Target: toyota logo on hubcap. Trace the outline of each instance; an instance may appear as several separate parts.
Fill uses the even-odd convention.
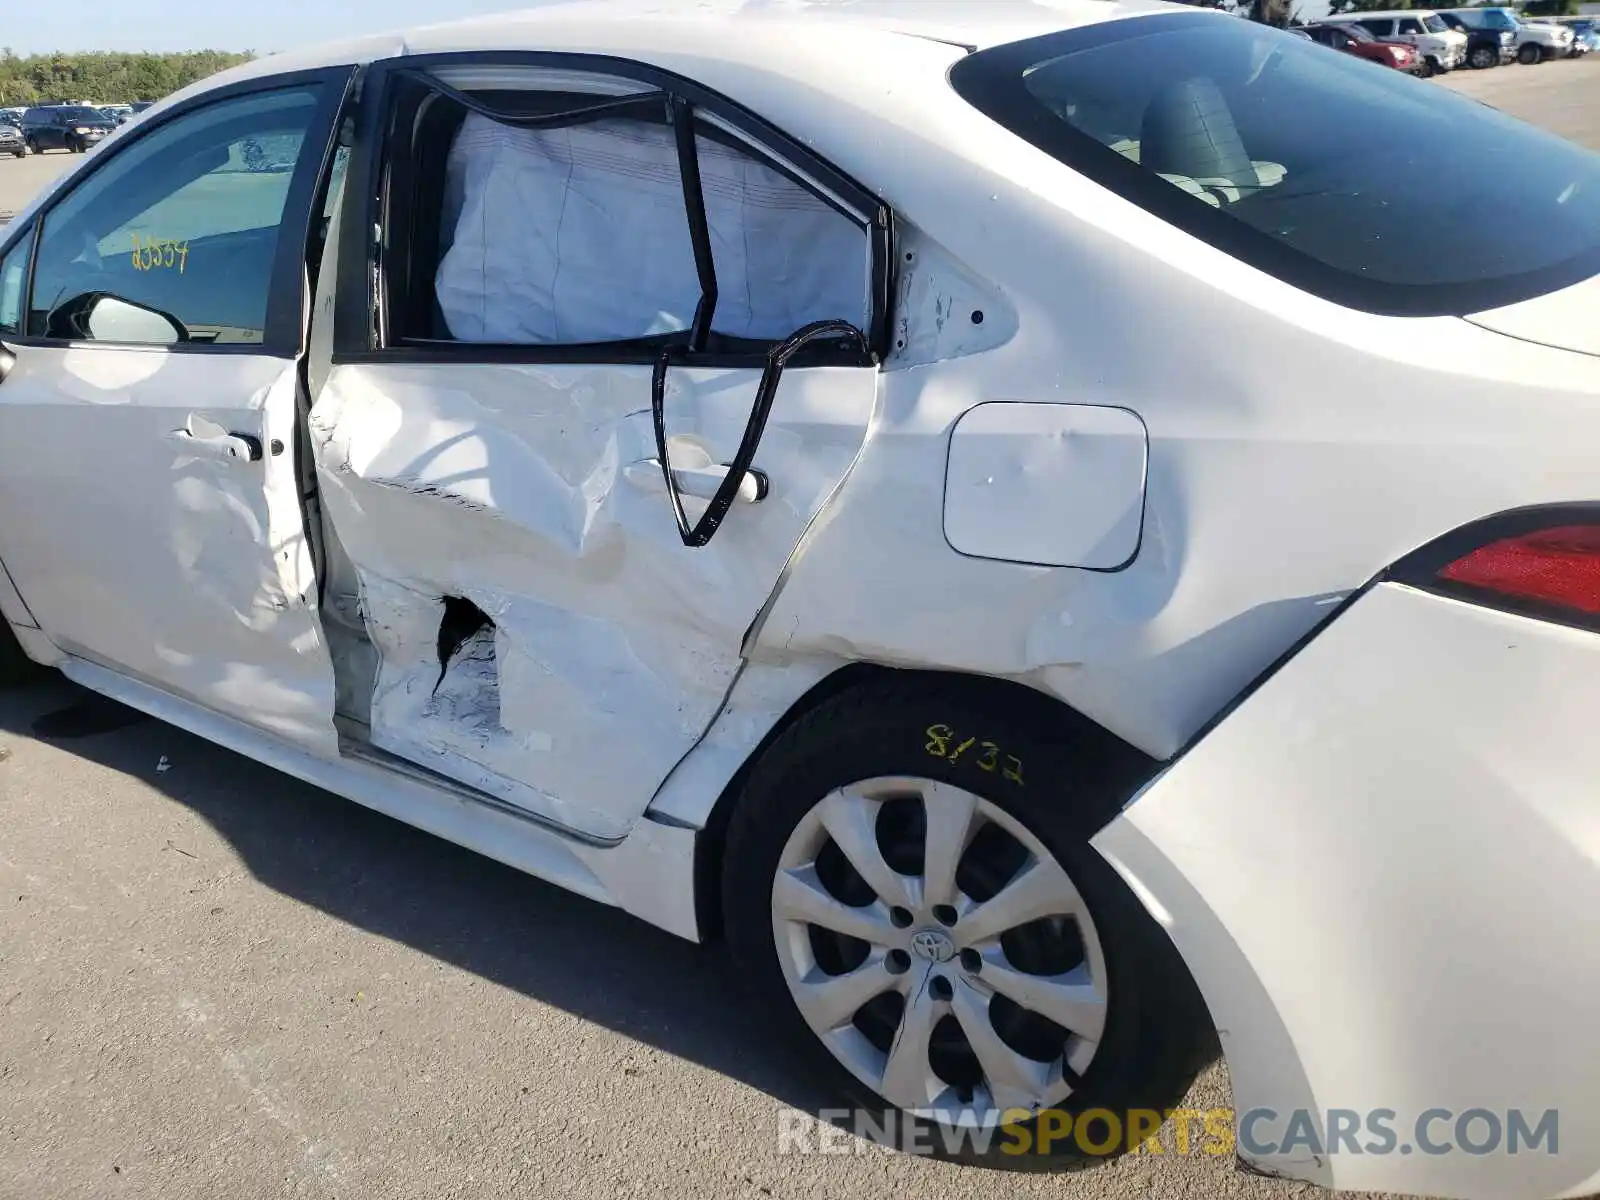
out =
[[[912,947],[919,957],[934,963],[944,963],[949,961],[955,956],[955,948],[949,937],[943,933],[935,930],[923,930],[912,936],[911,943]]]

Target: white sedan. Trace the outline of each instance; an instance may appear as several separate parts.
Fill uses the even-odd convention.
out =
[[[899,1116],[965,1154],[1090,1152],[1083,1137],[1031,1138],[1099,1108],[1114,1116],[1175,1104],[1219,1037],[1235,1089],[1237,1154],[1252,1168],[1335,1187],[1526,1200],[1600,1190],[1600,808],[1590,750],[1600,679],[1600,157],[1457,95],[1217,12],[1130,0],[567,4],[270,57],[195,85],[125,126],[7,227],[0,242],[0,660],[12,678],[42,663],[103,694],[690,939],[725,939],[784,1042],[861,1110]]]

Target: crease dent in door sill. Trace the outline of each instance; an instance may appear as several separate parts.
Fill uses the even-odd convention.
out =
[[[620,846],[626,839],[626,835],[607,838],[598,837],[564,825],[550,818],[490,794],[477,790],[428,768],[372,746],[368,732],[351,730],[343,720],[339,720],[341,757],[359,760],[435,789],[449,793],[459,799],[482,806],[529,823],[567,840],[602,849]]]

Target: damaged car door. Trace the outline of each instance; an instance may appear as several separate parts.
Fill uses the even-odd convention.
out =
[[[602,841],[621,837],[716,715],[742,664],[741,648],[803,539],[855,463],[873,414],[887,289],[888,213],[876,200],[782,135],[686,81],[612,59],[529,54],[416,57],[375,67],[359,152],[334,238],[340,269],[331,366],[316,388],[310,423],[331,536],[325,619],[332,639],[347,741],[425,769],[517,810]]]
[[[0,556],[46,633],[62,650],[326,755],[336,754],[331,663],[319,630],[317,589],[295,468],[298,360],[302,350],[308,218],[353,67],[249,79],[184,102],[100,152],[44,206],[6,257],[18,312],[4,339],[14,360],[0,387]],[[244,151],[252,143],[273,147],[269,163],[250,163]]]

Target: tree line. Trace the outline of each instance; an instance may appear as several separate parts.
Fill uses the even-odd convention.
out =
[[[254,54],[206,50],[172,54],[106,52],[20,56],[8,49],[0,50],[0,106],[18,106],[64,100],[87,100],[107,103],[157,100],[191,83],[222,70],[250,60]]]

